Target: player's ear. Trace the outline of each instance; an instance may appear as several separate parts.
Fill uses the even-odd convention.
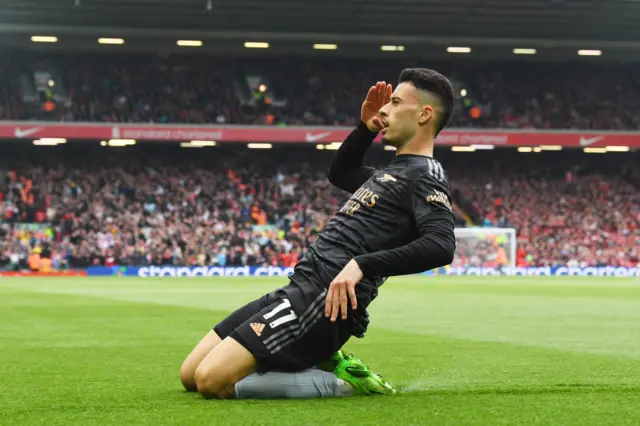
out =
[[[433,107],[428,104],[424,104],[422,108],[420,115],[419,120],[418,120],[421,125],[425,124],[432,120],[434,117],[435,112]]]

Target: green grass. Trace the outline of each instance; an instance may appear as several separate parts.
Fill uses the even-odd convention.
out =
[[[354,339],[346,346],[403,391],[394,397],[283,401],[209,401],[182,391],[177,372],[183,359],[210,327],[236,307],[284,283],[282,278],[145,279],[125,278],[93,279],[0,279],[0,424],[90,425],[95,424],[161,424],[386,425],[432,424],[473,425],[519,424],[602,425],[640,425],[640,280],[599,278],[411,277],[389,280],[370,309],[373,321],[365,339]]]

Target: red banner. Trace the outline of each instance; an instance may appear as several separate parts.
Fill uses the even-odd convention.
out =
[[[132,139],[139,141],[173,141],[210,140],[218,142],[264,142],[275,143],[284,142],[329,143],[343,141],[353,128],[347,127],[320,127],[292,126],[288,127],[260,126],[156,125],[117,124],[17,122],[0,122],[0,139],[18,139],[59,138],[89,140]],[[449,129],[441,133],[436,142],[442,145],[465,145],[524,146],[555,145],[566,147],[590,147],[619,146],[640,147],[640,132],[580,131],[512,130],[494,129],[486,130],[464,129]]]

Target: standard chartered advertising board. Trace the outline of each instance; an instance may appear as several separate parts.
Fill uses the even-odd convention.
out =
[[[287,276],[293,273],[294,268],[290,267],[285,268],[276,266],[262,267],[249,266],[235,267],[204,266],[200,267],[156,266],[133,267],[93,267],[86,270],[89,276],[104,276],[113,275],[147,277],[205,277],[222,276],[226,277],[239,276]],[[515,275],[520,276],[588,276],[611,277],[640,277],[640,267],[620,267],[610,266],[588,267],[545,267],[503,268],[502,272],[495,268],[469,267],[446,267],[424,273],[428,275],[481,276]]]

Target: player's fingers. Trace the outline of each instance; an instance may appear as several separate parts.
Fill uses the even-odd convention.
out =
[[[392,85],[387,83],[385,92],[384,103],[385,105],[390,102],[390,99],[392,95],[393,92]]]
[[[378,102],[381,104],[383,104],[385,95],[386,86],[386,82],[383,81],[379,83],[378,88]]]
[[[339,296],[340,304],[341,316],[343,320],[347,320],[348,306],[348,302],[347,289],[349,285],[348,281],[345,285],[341,286],[341,290]]]
[[[357,300],[356,296],[355,287],[356,284],[352,282],[353,283],[349,283],[348,290],[349,298],[351,302],[352,309],[355,310],[357,309]]]
[[[331,318],[329,319],[333,322],[335,322],[337,318],[339,310],[340,304],[340,290],[343,286],[343,283],[340,282],[336,285],[332,299]]]
[[[377,130],[379,131],[383,129],[384,127],[384,126],[380,118],[378,117],[374,117],[372,120],[373,125],[376,126]]]
[[[327,295],[325,301],[325,317],[328,317],[327,318],[331,315],[331,311],[334,285],[333,284],[333,283],[329,286],[327,293]]]
[[[377,82],[375,85],[371,86],[367,94],[367,96],[366,100],[369,102],[375,102],[377,99],[378,93]]]
[[[369,101],[376,99],[377,99],[377,86],[371,86],[367,93],[366,100]]]
[[[332,282],[328,290],[327,298],[326,300],[325,313],[327,318],[330,318],[332,314],[333,304],[334,300],[337,296],[336,287],[337,282],[335,281],[333,282]]]

